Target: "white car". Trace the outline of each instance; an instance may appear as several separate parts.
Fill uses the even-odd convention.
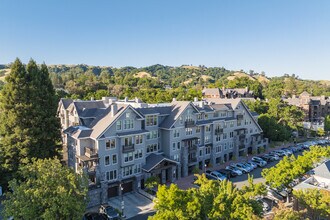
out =
[[[244,173],[240,170],[236,168],[231,166],[227,166],[226,169],[234,172],[239,176],[243,174]]]
[[[250,159],[260,167],[265,167],[263,166],[267,165],[267,162],[262,159],[259,157],[252,157],[252,159]]]
[[[254,168],[255,170],[258,166],[255,162],[251,161],[248,161],[247,164],[248,164]]]
[[[239,169],[244,173],[248,173],[252,171],[253,170],[249,167],[241,163],[239,163],[231,165]]]

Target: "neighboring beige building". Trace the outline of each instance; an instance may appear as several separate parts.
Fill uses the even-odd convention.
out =
[[[218,88],[204,88],[202,92],[203,97],[206,98],[222,98],[220,99],[229,98],[254,98],[253,93],[253,91],[251,91],[247,88],[249,87],[243,88],[238,88],[234,89],[228,88],[223,87],[222,89]]]
[[[294,105],[301,108],[304,111],[305,115],[304,121],[309,122],[315,124],[323,124],[325,116],[330,114],[330,101],[329,97],[323,96],[312,96],[308,93],[305,91],[298,96],[293,96],[290,98],[284,98],[283,101],[284,101],[291,105]]]

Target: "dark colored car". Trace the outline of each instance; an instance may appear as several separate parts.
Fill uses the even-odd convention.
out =
[[[83,218],[83,220],[107,220],[108,218],[105,214],[101,213],[95,213],[89,212],[91,213],[86,213]]]
[[[99,212],[105,214],[108,218],[110,220],[119,220],[120,218],[119,213],[111,206],[107,204],[103,205],[102,204],[99,210]]]
[[[230,170],[225,169],[221,169],[217,171],[223,174],[227,177],[227,179],[234,177],[238,176],[236,175],[238,174]]]
[[[274,161],[273,157],[272,157],[268,155],[264,155],[259,157],[267,162],[269,162]]]

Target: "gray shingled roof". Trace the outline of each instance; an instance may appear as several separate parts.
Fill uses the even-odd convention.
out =
[[[61,102],[62,102],[64,108],[67,109],[68,107],[73,101],[72,99],[67,99],[61,98]]]
[[[167,158],[162,155],[158,154],[156,154],[152,153],[146,157],[146,164],[141,168],[147,172],[150,172],[152,169],[163,161],[165,160],[169,162],[175,163],[176,164],[177,162],[173,160]]]
[[[172,101],[171,111],[170,115],[160,124],[160,127],[163,128],[169,129],[175,122],[187,107],[191,102],[187,101],[174,101],[173,103]]]
[[[309,96],[311,95],[307,92],[305,91],[301,93],[300,96],[300,97],[305,96]]]
[[[78,115],[80,116],[83,110],[88,109],[95,109],[106,108],[106,107],[103,101],[98,100],[96,101],[74,101],[73,104],[75,105]]]
[[[86,108],[88,109],[83,109],[81,112],[80,117],[85,118],[94,118],[101,114],[103,114],[105,112],[106,108]]]
[[[330,160],[328,160],[328,161],[315,168],[314,169],[314,175],[317,176],[329,179],[330,181]]]
[[[211,104],[210,106],[215,110],[232,110],[232,108],[230,104]]]
[[[128,108],[131,106],[129,105],[123,105],[117,104],[118,108],[117,114],[113,117],[112,116],[111,111],[111,107],[109,106],[106,110],[103,115],[100,116],[93,121],[90,126],[93,130],[93,131],[90,136],[93,138],[98,138],[107,128],[111,126],[114,121]]]
[[[256,112],[251,112],[251,115],[254,116],[258,116],[260,115]]]
[[[218,96],[220,97],[222,93],[222,91],[218,88],[206,88],[202,90],[203,95],[206,96],[204,95]]]
[[[173,107],[169,106],[162,106],[160,107],[156,107],[140,108],[136,108],[136,109],[139,113],[143,115],[154,114],[167,115],[171,114],[171,108]]]

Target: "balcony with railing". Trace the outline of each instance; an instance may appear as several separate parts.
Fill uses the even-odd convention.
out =
[[[195,126],[195,121],[193,120],[186,120],[185,123],[185,128],[190,128]]]
[[[223,128],[216,128],[215,131],[215,135],[218,135],[223,134]]]
[[[122,152],[124,153],[131,152],[135,150],[134,144],[130,144],[132,145],[123,145],[122,148]]]
[[[246,135],[245,134],[241,134],[240,136],[239,134],[239,141],[244,141],[246,137]]]
[[[96,149],[88,147],[85,147],[85,156],[92,159],[93,158],[98,158],[98,153],[97,155]]]
[[[188,163],[191,164],[192,163],[196,163],[197,161],[197,157],[190,157],[192,158],[188,158]]]
[[[239,149],[245,149],[246,146],[243,144],[241,144],[237,147],[239,147]]]

